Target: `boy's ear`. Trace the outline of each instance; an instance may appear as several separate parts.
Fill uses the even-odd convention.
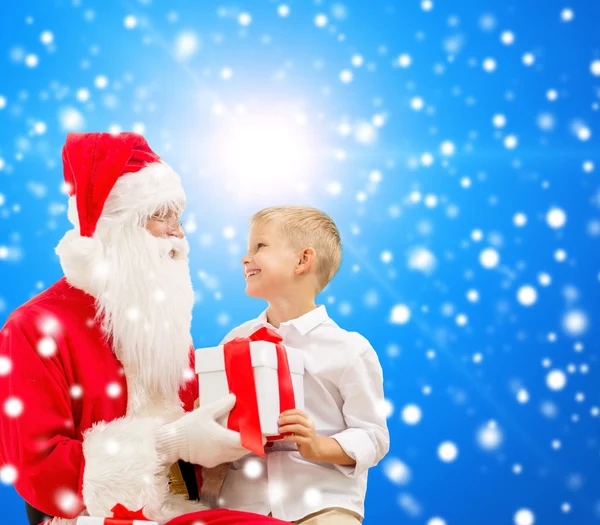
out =
[[[299,254],[297,264],[294,272],[298,275],[308,272],[315,262],[316,258],[316,251],[312,248],[304,248]]]

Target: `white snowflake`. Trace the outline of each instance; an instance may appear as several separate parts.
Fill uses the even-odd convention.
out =
[[[396,458],[388,458],[383,465],[383,470],[384,474],[392,483],[400,485],[405,485],[409,483],[411,478],[411,472],[409,467],[402,461]]]
[[[515,41],[515,36],[513,32],[506,30],[508,31],[503,31],[501,35],[501,42],[505,45],[512,45]]]
[[[72,513],[81,503],[79,499],[76,494],[72,491],[67,489],[61,489],[56,492],[55,497],[55,502],[58,508],[62,510],[66,514]]]
[[[411,426],[418,424],[421,420],[422,416],[422,412],[419,406],[415,404],[407,404],[403,409],[401,415],[403,421],[407,424]]]
[[[586,333],[588,326],[588,317],[584,311],[580,310],[570,310],[563,316],[562,323],[563,329],[571,336],[576,337]]]
[[[529,394],[527,390],[523,388],[521,388],[517,393],[517,401],[522,404],[526,404],[529,400]]]
[[[409,321],[411,316],[411,312],[407,305],[403,304],[396,304],[392,309],[390,316],[390,322],[394,324],[405,324]]]
[[[570,8],[564,8],[561,12],[560,17],[563,22],[569,22],[573,20],[575,15],[574,16],[574,11]]]
[[[175,39],[174,52],[176,58],[181,61],[187,60],[196,54],[200,47],[200,41],[198,37],[194,32],[189,31],[185,31],[177,34]]]
[[[487,269],[491,269],[496,267],[499,263],[500,259],[499,253],[495,249],[491,248],[486,248],[480,253],[479,260],[482,266]]]
[[[117,383],[116,382],[112,382],[107,385],[106,391],[108,396],[112,398],[115,398],[121,395],[122,390],[121,386]]]
[[[534,304],[537,300],[537,291],[532,286],[528,285],[523,285],[525,286],[520,287],[517,293],[517,298],[520,304],[524,306],[530,306]]]
[[[517,147],[518,143],[518,139],[515,135],[511,134],[505,137],[504,142],[504,146],[508,149],[514,149]]]
[[[386,418],[387,419],[393,415],[394,411],[394,406],[392,401],[388,399],[384,399],[376,403],[376,410],[377,414]]]
[[[410,55],[405,53],[402,54],[398,56],[397,62],[400,67],[405,68],[409,67],[412,63],[412,59]]]
[[[524,213],[520,212],[516,214],[515,214],[513,218],[513,222],[515,226],[520,227],[524,227],[527,223],[527,217]]]
[[[557,391],[562,390],[566,385],[567,381],[567,377],[563,371],[556,369],[548,373],[546,377],[546,383],[548,387],[552,390]]]
[[[246,460],[243,467],[243,471],[246,478],[251,479],[255,479],[259,478],[262,474],[264,470],[263,465],[260,460],[253,458],[249,458],[251,459]]]
[[[482,449],[489,451],[497,450],[503,441],[503,434],[495,421],[490,421],[478,429],[477,434],[477,442]]]
[[[439,517],[432,517],[429,521],[428,519],[427,525],[446,525],[446,521],[443,519]]]
[[[44,337],[39,341],[37,346],[37,350],[40,355],[44,357],[50,357],[54,355],[57,350],[57,346],[54,338],[50,337]]]
[[[23,402],[19,398],[15,397],[9,397],[4,403],[4,413],[9,417],[18,417],[22,414],[24,407]]]
[[[514,516],[514,525],[534,525],[535,519],[533,512],[528,509],[524,508],[517,511]]]
[[[9,357],[4,356],[0,356],[0,376],[5,376],[9,374],[11,372],[12,368],[12,362]]]
[[[458,448],[455,443],[449,441],[445,441],[440,444],[438,448],[438,456],[442,462],[449,463],[455,461],[458,456]]]
[[[317,27],[322,28],[326,26],[328,22],[328,19],[326,15],[321,13],[322,14],[317,14],[315,17],[314,22]]]
[[[133,15],[129,15],[125,17],[124,22],[124,27],[127,29],[134,29],[138,24],[138,22],[137,18]]]
[[[0,482],[7,485],[13,484],[17,479],[18,475],[18,471],[14,466],[10,465],[4,465],[0,470]]]
[[[408,261],[407,265],[409,269],[419,271],[428,274],[432,273],[436,268],[437,262],[435,255],[431,251],[424,247],[416,247],[409,250],[408,257]]]
[[[242,12],[238,17],[238,20],[239,24],[243,26],[247,26],[251,24],[252,20],[252,18],[250,14],[246,12]]]
[[[70,394],[73,399],[77,399],[81,398],[83,394],[83,390],[81,386],[77,384],[73,384],[70,389]]]
[[[566,224],[567,218],[566,212],[562,209],[557,207],[553,207],[546,213],[546,221],[549,226],[554,229],[558,229],[563,227]]]

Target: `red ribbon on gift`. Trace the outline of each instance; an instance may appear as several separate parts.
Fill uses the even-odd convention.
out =
[[[123,505],[118,503],[110,509],[113,514],[113,518],[117,519],[126,520],[134,520],[149,521],[143,513],[143,507],[136,511],[132,511],[128,509]]]
[[[280,412],[295,408],[294,393],[286,350],[281,343],[282,336],[263,326],[249,337],[236,338],[224,345],[225,370],[230,392],[236,394],[236,404],[230,413],[228,420],[228,428],[240,432],[242,446],[260,456],[265,456],[263,445],[255,383],[250,350],[250,342],[257,341],[267,341],[275,344],[276,349],[280,407]],[[280,439],[284,436],[269,437],[269,441]]]
[[[143,507],[136,511],[132,511],[123,505],[121,504],[116,504],[111,510],[113,517],[99,517],[81,516],[77,518],[77,525],[131,525],[140,521],[146,522],[150,525],[152,524],[159,525],[154,521],[150,521],[143,513]]]

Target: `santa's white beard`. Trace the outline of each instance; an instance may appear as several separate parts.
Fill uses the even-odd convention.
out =
[[[94,294],[102,325],[113,346],[116,355],[126,368],[128,376],[133,375],[137,383],[150,396],[171,398],[185,381],[184,374],[189,367],[189,354],[191,343],[190,331],[194,296],[191,282],[188,258],[189,246],[185,240],[174,237],[156,238],[142,227],[126,224],[98,235],[104,247],[104,262],[95,271],[104,274]]]

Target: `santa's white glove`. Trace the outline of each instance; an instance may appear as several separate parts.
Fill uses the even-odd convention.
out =
[[[164,465],[168,466],[181,459],[190,463],[210,468],[223,463],[235,461],[249,452],[241,446],[240,433],[228,429],[221,425],[216,420],[228,414],[235,405],[235,395],[230,394],[221,400],[187,413],[175,422],[166,424],[158,430],[156,437],[157,450]]]

